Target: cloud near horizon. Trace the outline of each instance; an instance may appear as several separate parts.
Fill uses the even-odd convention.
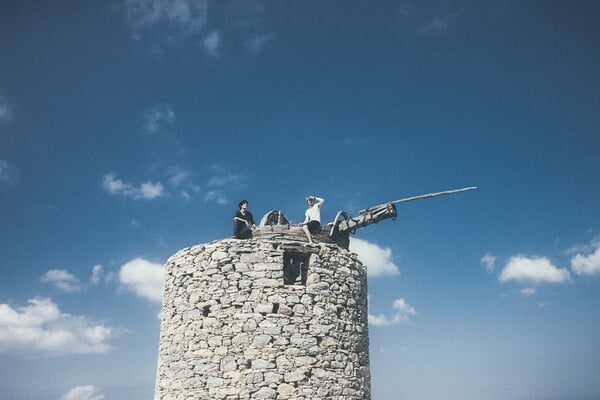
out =
[[[58,306],[49,298],[35,298],[28,300],[26,306],[14,308],[7,304],[0,304],[0,353],[7,352],[48,355],[55,356],[59,355],[76,354],[105,353],[113,348],[107,342],[118,334],[117,329],[101,324],[92,322],[85,316],[75,316],[61,312]]]
[[[105,396],[99,393],[97,388],[92,385],[86,385],[84,386],[78,386],[72,389],[61,397],[60,400],[101,400],[105,399]]]
[[[351,236],[350,241],[349,249],[357,254],[359,259],[367,268],[367,273],[369,277],[376,277],[388,275],[399,275],[399,269],[394,263],[391,249],[386,247],[384,248],[380,247],[376,244],[360,239]]]
[[[510,281],[537,283],[565,283],[571,281],[570,274],[566,269],[560,269],[551,263],[549,259],[545,257],[540,257],[512,256],[500,274],[498,279],[502,283]]]
[[[119,274],[119,282],[130,291],[138,296],[159,304],[162,303],[162,299],[164,287],[164,270],[162,265],[145,260],[141,258],[137,258],[122,265]]]

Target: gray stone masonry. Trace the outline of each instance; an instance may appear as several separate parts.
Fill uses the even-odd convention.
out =
[[[161,334],[155,393],[155,400],[223,399],[370,400],[370,382],[368,342],[366,270],[354,254],[333,244],[321,243],[310,247],[293,240],[261,238],[248,240],[225,239],[181,250],[170,258],[165,267],[165,288],[161,318]],[[291,255],[309,264],[304,285],[299,276],[295,284],[284,285],[284,255]]]

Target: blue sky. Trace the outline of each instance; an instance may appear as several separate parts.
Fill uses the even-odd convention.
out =
[[[383,1],[339,1],[315,2],[153,0],[24,2],[6,0],[0,6],[0,380],[4,399],[140,400],[152,398],[157,354],[163,262],[180,248],[231,236],[232,214],[243,197],[256,217],[278,208],[296,223],[302,221],[306,194],[324,197],[323,218],[330,221],[340,209],[355,214],[364,207],[408,196],[475,185],[479,190],[400,205],[399,217],[358,231],[351,245],[369,267],[371,373],[373,399],[599,399],[600,323],[600,188],[600,6],[594,1],[561,2]]]

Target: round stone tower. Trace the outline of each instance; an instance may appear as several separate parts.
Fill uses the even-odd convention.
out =
[[[155,400],[204,399],[277,399],[316,400],[320,399],[359,400],[370,399],[370,375],[369,371],[366,270],[353,253],[322,237],[315,236],[316,245],[308,245],[299,226],[285,225],[263,225],[254,232],[254,238],[249,240],[225,239],[184,249],[172,256],[165,265],[165,280]]]

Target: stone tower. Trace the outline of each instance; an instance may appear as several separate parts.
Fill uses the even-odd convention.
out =
[[[155,400],[227,399],[366,400],[370,399],[370,374],[369,370],[366,269],[353,253],[327,239],[325,235],[315,237],[316,245],[308,246],[299,227],[288,224],[265,225],[264,219],[251,240],[224,239],[184,249],[172,256],[165,265],[165,284],[155,396]]]

